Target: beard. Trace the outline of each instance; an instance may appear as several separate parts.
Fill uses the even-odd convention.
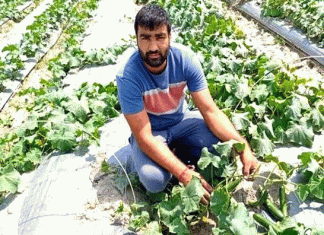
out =
[[[146,53],[139,49],[140,54],[144,62],[151,67],[152,67],[156,68],[160,66],[165,62],[167,58],[169,53],[170,46],[169,44],[168,48],[162,51],[157,51],[159,50],[154,51],[150,51]],[[151,58],[150,55],[152,54],[157,54],[160,56],[157,58]]]

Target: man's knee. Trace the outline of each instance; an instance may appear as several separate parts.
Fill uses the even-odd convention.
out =
[[[139,178],[141,182],[148,192],[155,193],[163,191],[171,178],[171,174],[167,172],[165,172],[161,169],[155,168],[151,166],[143,166],[140,173],[139,174]]]

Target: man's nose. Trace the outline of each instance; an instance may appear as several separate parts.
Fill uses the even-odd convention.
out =
[[[155,40],[151,40],[149,46],[149,51],[157,51],[158,49],[157,41]]]

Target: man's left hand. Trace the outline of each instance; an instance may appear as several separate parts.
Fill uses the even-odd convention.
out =
[[[242,160],[243,167],[242,172],[243,170],[243,175],[248,177],[249,176],[253,173],[258,170],[260,164],[249,148],[246,148],[241,154],[241,162]]]

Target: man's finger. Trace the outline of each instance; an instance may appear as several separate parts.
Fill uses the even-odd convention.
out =
[[[209,201],[210,200],[208,200],[203,196],[201,199],[201,203],[205,204],[203,205],[208,205]]]
[[[207,182],[202,176],[201,184],[202,182],[202,185],[204,188],[205,189],[210,193],[214,192],[213,191],[213,190],[212,186],[208,183]]]
[[[210,197],[210,193],[205,189],[204,190],[204,198],[206,198],[209,202],[211,195]]]

